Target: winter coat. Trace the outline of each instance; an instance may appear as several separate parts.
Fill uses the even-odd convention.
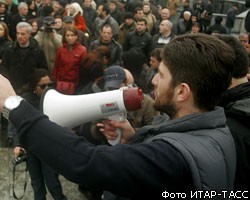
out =
[[[30,81],[30,77],[33,72],[35,68],[41,68],[48,69],[48,67],[45,55],[43,51],[36,40],[34,38],[30,38],[30,43],[28,47],[24,48],[20,48],[20,47],[17,41],[14,42],[10,45],[7,48],[2,59],[2,63],[1,64],[4,71],[4,74],[8,77],[16,92],[19,94],[23,93],[25,89],[24,88]]]
[[[86,48],[78,43],[74,44],[71,50],[70,49],[67,43],[66,42],[63,46],[58,49],[56,56],[55,63],[53,71],[53,79],[55,83],[58,81],[66,81],[75,83],[77,85],[79,81],[79,73],[80,65],[84,60],[86,56],[87,52]]]

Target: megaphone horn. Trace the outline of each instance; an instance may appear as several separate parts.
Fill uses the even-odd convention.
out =
[[[124,112],[137,110],[141,108],[143,100],[143,91],[139,88],[129,88],[125,89],[122,89],[110,91],[84,95],[68,95],[62,94],[53,89],[47,90],[42,96],[40,104],[40,107],[44,114],[48,116],[50,120],[64,127],[72,128],[84,123],[99,119],[105,118],[109,116]]]

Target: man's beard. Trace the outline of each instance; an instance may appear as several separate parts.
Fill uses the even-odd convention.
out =
[[[167,114],[169,115],[170,119],[174,119],[176,117],[178,110],[178,108],[177,108],[175,103],[173,101],[174,90],[172,87],[168,89],[167,93],[167,97],[164,102],[160,101],[162,102],[157,102],[157,100],[154,104],[154,109]]]

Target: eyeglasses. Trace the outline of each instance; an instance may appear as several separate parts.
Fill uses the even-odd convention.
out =
[[[37,84],[37,87],[38,85],[41,89],[45,89],[47,87],[52,87],[53,85],[53,83],[50,83],[46,84]]]

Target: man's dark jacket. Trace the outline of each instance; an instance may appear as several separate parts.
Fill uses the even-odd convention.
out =
[[[224,107],[227,120],[227,124],[233,136],[235,143],[236,147],[237,159],[236,173],[234,186],[235,190],[239,190],[243,191],[246,190],[250,191],[250,181],[249,183],[250,177],[250,82],[246,82],[248,83],[241,84],[233,88],[228,90],[221,104],[220,105]]]
[[[1,67],[1,71],[10,81],[14,88],[17,93],[21,93],[18,91],[22,91],[23,87],[29,82],[30,82],[30,77],[33,72],[35,68],[41,68],[48,69],[48,67],[45,55],[43,51],[39,46],[36,40],[32,38],[30,38],[30,44],[29,46],[25,48],[21,48],[18,43],[17,41],[13,42],[6,50],[2,59]]]

